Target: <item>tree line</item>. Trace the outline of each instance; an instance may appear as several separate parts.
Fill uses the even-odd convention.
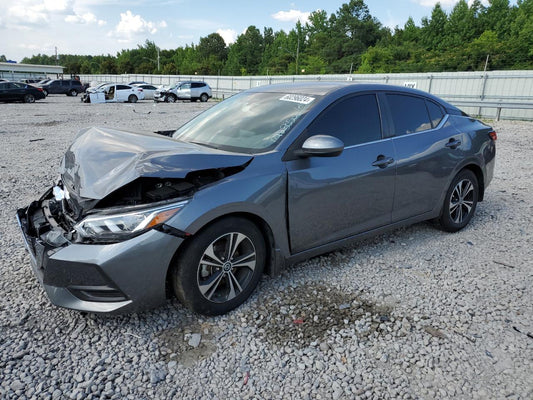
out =
[[[299,22],[288,32],[265,27],[262,32],[252,25],[231,44],[227,45],[219,34],[212,33],[193,44],[171,50],[159,49],[153,41],[148,40],[134,49],[123,50],[114,55],[93,56],[61,54],[57,57],[40,54],[22,59],[23,63],[52,65],[57,63],[65,67],[65,73],[78,74],[112,74],[135,73],[139,74],[260,75],[351,73],[376,73],[483,70],[533,69],[533,0],[518,0],[514,6],[507,0],[490,0],[487,7],[479,0],[475,0],[468,4],[466,0],[460,0],[448,14],[437,2],[429,17],[424,17],[419,26],[410,17],[403,27],[388,28],[372,15],[363,0],[350,0],[329,16],[324,10],[313,11],[305,25]]]

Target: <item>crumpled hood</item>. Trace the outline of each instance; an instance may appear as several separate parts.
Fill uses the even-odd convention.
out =
[[[140,177],[173,178],[183,178],[192,171],[240,166],[251,160],[252,155],[236,154],[179,141],[160,135],[148,133],[136,133],[106,128],[94,127],[81,130],[67,151],[61,164],[61,173],[63,182],[69,191],[82,198],[100,200],[117,189]]]

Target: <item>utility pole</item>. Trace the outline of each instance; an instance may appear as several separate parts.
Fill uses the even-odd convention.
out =
[[[159,47],[156,47],[157,51],[157,69],[159,73],[160,70],[160,51]]]
[[[295,59],[296,69],[296,75],[300,74],[299,73],[298,62],[299,58],[300,40],[300,36],[298,31],[297,46],[296,55]]]
[[[58,64],[58,50],[56,45],[55,47],[55,60],[57,66]]]
[[[486,58],[486,60],[484,68],[484,73],[486,73],[488,65],[489,57],[490,55],[488,54]]]

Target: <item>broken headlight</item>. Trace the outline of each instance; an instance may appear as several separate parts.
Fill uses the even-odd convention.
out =
[[[74,226],[77,236],[77,242],[87,242],[108,243],[117,242],[129,239],[138,235],[165,222],[182,209],[189,201],[182,201],[171,205],[154,208],[145,209],[122,213],[105,215],[99,214],[92,215],[87,217]]]

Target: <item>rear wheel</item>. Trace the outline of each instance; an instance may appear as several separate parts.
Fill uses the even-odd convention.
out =
[[[479,187],[476,175],[471,170],[462,170],[453,180],[446,194],[440,219],[439,220],[441,227],[448,232],[455,232],[464,228],[470,221],[473,216],[477,205],[479,194]]]
[[[259,229],[251,222],[243,218],[232,217],[219,220],[194,236],[179,256],[173,270],[172,277],[174,290],[179,300],[194,312],[207,315],[217,315],[225,313],[237,307],[247,299],[256,287],[264,268],[266,256],[265,242]]]
[[[35,99],[34,95],[30,94],[26,94],[24,97],[24,103],[34,103],[35,101]]]
[[[69,93],[70,93],[70,96],[74,96],[74,97],[78,95],[78,92],[76,90],[72,89]]]
[[[132,103],[136,103],[138,100],[137,96],[132,94],[128,96],[128,102]]]
[[[208,95],[205,93],[203,93],[200,97],[200,101],[203,102],[207,102],[208,100]]]

